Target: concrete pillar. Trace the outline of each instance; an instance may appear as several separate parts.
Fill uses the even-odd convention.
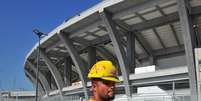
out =
[[[96,62],[96,48],[94,47],[89,47],[88,50],[88,62],[89,60],[88,64],[88,68],[90,71],[90,69]]]
[[[129,68],[128,68],[130,73],[135,73],[136,62],[135,61],[135,37],[134,33],[129,32],[127,35],[127,53],[126,51],[127,55],[127,56],[129,64]]]
[[[72,70],[72,61],[70,57],[66,57],[64,61],[64,78],[65,86],[71,86]]]
[[[188,69],[189,79],[191,94],[191,101],[198,101],[198,97],[197,82],[196,73],[194,57],[194,51],[193,51],[195,47],[195,40],[192,25],[192,19],[189,13],[190,9],[190,5],[189,0],[177,0],[178,8],[179,15],[181,28],[183,36],[185,49],[187,63]]]

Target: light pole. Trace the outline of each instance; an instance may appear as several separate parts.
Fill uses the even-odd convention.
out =
[[[38,80],[39,76],[39,69],[40,55],[40,41],[43,35],[45,35],[45,34],[41,32],[37,29],[34,29],[33,31],[38,37],[38,42],[37,55],[37,65],[36,78],[36,90],[35,101],[38,101],[38,84],[39,78]]]

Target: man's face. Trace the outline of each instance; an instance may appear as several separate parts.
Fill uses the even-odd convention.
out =
[[[97,95],[98,96],[105,101],[113,100],[115,96],[114,95],[115,82],[111,81],[104,80],[100,79],[101,80],[96,80],[93,84],[93,89]]]

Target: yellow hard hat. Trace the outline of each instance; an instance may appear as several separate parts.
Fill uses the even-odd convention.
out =
[[[117,70],[115,66],[113,65],[111,61],[105,60],[101,60],[103,61],[100,61],[93,65],[88,75],[89,80],[90,79],[95,78],[99,78],[105,80],[113,81],[116,82],[120,82],[117,76]]]

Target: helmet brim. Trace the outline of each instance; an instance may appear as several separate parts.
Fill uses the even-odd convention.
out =
[[[121,82],[120,81],[119,79],[112,77],[101,77],[101,79],[109,81],[113,81],[117,83]]]

